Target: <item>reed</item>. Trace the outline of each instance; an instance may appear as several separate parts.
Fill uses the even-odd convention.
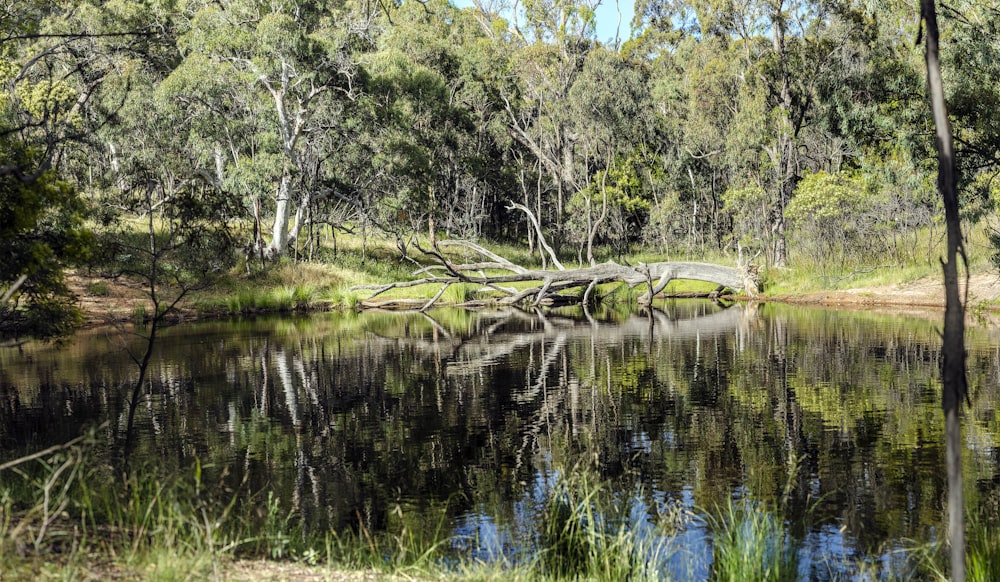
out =
[[[730,500],[727,504],[718,508],[716,512],[709,514],[708,521],[712,534],[712,578],[718,581],[777,582],[798,580],[797,542],[790,536],[785,525],[778,516],[758,503],[748,500],[736,501]]]
[[[220,308],[233,315],[273,312],[289,312],[313,307],[318,294],[315,288],[305,285],[251,288],[243,288],[224,298],[224,305],[214,307],[211,302],[202,302],[200,306],[203,311],[214,311]]]
[[[978,515],[973,515],[967,522],[966,543],[966,574],[968,582],[994,582],[1000,579],[1000,531],[998,531],[997,524]],[[917,562],[917,568],[925,579],[945,582],[950,579],[949,552],[944,542],[918,546],[911,551]]]
[[[579,579],[604,581],[627,580],[662,580],[665,576],[664,566],[671,551],[669,544],[649,531],[644,531],[629,526],[627,503],[608,502],[597,479],[586,471],[574,470],[567,475],[560,477],[549,495],[545,508],[542,525],[541,546],[538,550],[538,566],[531,570],[542,579]]]

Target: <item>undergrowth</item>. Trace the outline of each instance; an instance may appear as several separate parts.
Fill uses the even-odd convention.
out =
[[[178,473],[165,474],[152,463],[121,473],[102,460],[104,425],[64,445],[0,464],[0,569],[5,579],[39,579],[124,578],[150,580],[225,579],[235,559],[297,562],[301,568],[361,569],[419,579],[500,580],[637,580],[785,581],[801,579],[799,553],[801,545],[777,511],[753,500],[734,501],[699,516],[689,508],[665,506],[659,520],[635,519],[635,506],[642,498],[610,490],[594,472],[576,467],[552,474],[537,516],[535,540],[520,540],[531,549],[519,557],[502,553],[485,562],[457,553],[450,532],[447,503],[437,509],[438,524],[426,524],[426,514],[412,513],[398,505],[387,509],[388,521],[377,531],[360,517],[355,527],[340,531],[308,532],[296,510],[267,490],[249,491],[245,480],[234,484],[226,468],[204,467],[197,461]],[[908,548],[900,561],[881,562],[858,559],[850,579],[947,579],[947,561],[942,546],[930,544]],[[968,559],[970,581],[996,580],[1000,575],[1000,539],[993,521],[971,520]],[[679,533],[689,526],[703,529],[710,543],[709,563],[679,570],[670,562],[690,551],[678,545]],[[845,570],[832,569],[830,579],[841,579]]]

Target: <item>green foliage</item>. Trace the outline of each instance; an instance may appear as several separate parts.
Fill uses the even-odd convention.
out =
[[[768,193],[761,187],[753,184],[741,187],[730,187],[722,196],[723,208],[733,221],[732,237],[737,244],[750,251],[767,249],[770,245],[771,235],[768,216],[770,206]]]
[[[712,579],[722,581],[744,581],[777,582],[798,580],[797,547],[779,516],[748,500],[740,502],[731,500],[710,518],[713,537]]]
[[[857,176],[841,174],[831,174],[822,171],[806,175],[799,183],[794,197],[785,210],[785,217],[791,221],[802,224],[809,223],[815,227],[826,228],[838,226],[848,226],[848,219],[863,210],[863,205],[869,197],[862,180]]]
[[[564,474],[559,474],[547,496],[543,519],[540,556],[541,573],[548,579],[597,580],[662,580],[663,574],[659,569],[668,557],[668,548],[648,535],[644,536],[628,526],[626,513],[628,504],[608,503],[600,482],[589,470],[578,466]]]
[[[286,286],[269,289],[245,288],[226,298],[225,305],[226,311],[231,314],[251,314],[263,312],[289,312],[300,309],[305,309],[311,306],[316,295],[315,291],[311,286],[299,285],[295,286]]]
[[[67,83],[60,81],[54,82],[45,80],[34,83],[22,83],[17,85],[16,94],[20,106],[36,121],[61,121],[63,117],[69,113],[72,105],[78,97],[77,92]],[[70,123],[80,124],[81,120],[78,114],[71,119]]]
[[[64,270],[85,260],[90,253],[93,237],[84,224],[84,204],[73,187],[50,169],[35,177],[27,177],[37,163],[37,155],[9,138],[0,139],[0,166],[8,169],[0,173],[0,249],[0,297],[11,292],[9,299],[0,301],[0,336],[23,335],[50,337],[66,334],[79,319],[73,295],[65,284]]]
[[[972,520],[968,530],[968,541],[966,562],[967,572],[967,579],[971,582],[986,582],[1000,579],[1000,535],[997,530],[996,524],[987,523],[983,517]]]
[[[629,245],[640,241],[643,230],[649,219],[651,202],[648,190],[644,188],[640,175],[643,159],[638,155],[634,154],[630,156],[618,156],[607,168],[597,171],[591,179],[587,187],[576,193],[570,198],[567,209],[570,215],[568,226],[577,241],[586,242],[588,225],[596,225],[595,238],[599,243],[609,243],[619,257],[626,253]]]
[[[794,197],[785,209],[785,217],[791,225],[798,248],[809,257],[812,264],[825,268],[833,264],[843,265],[850,258],[859,258],[862,263],[869,261],[878,263],[887,259],[881,252],[886,231],[892,227],[887,205],[867,188],[864,179],[859,175],[847,173],[830,174],[825,172],[817,172],[806,176],[800,181]]]
[[[774,261],[787,240],[791,259],[848,263],[858,256],[887,256],[895,263],[925,260],[937,232],[928,160],[933,146],[922,96],[922,58],[912,47],[913,24],[902,6],[835,5],[795,0],[776,12],[762,0],[731,6],[716,2],[641,2],[633,24],[636,34],[621,50],[596,38],[593,3],[540,0],[524,4],[516,17],[481,6],[459,9],[442,0],[412,4],[305,3],[136,1],[56,3],[25,0],[0,10],[0,78],[4,83],[4,128],[35,156],[35,170],[56,159],[60,177],[91,196],[98,217],[123,206],[150,174],[172,184],[210,183],[233,200],[224,221],[277,257],[314,225],[405,240],[431,223],[441,234],[523,245],[527,222],[506,208],[511,200],[529,203],[558,252],[588,241],[605,247],[592,254],[619,257],[642,242],[694,257],[743,249]],[[962,146],[964,215],[973,221],[992,214],[998,142],[995,3],[964,0],[942,18],[950,39],[944,55],[955,124]],[[845,216],[857,203],[866,222],[853,236],[830,242],[809,221]],[[596,232],[591,232],[606,194],[609,211]],[[857,200],[854,178],[865,180],[866,200]],[[819,179],[824,175],[843,177],[837,184]]]

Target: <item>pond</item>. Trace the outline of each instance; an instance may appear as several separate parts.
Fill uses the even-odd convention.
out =
[[[167,473],[199,468],[249,494],[242,504],[280,502],[306,532],[445,528],[453,555],[488,560],[527,560],[537,547],[545,504],[562,478],[581,471],[600,484],[600,492],[623,508],[615,519],[673,544],[661,567],[681,578],[707,578],[711,553],[708,515],[732,499],[749,499],[780,514],[800,547],[799,569],[804,577],[823,578],[853,572],[860,560],[892,561],[907,544],[934,541],[944,532],[945,477],[939,374],[939,320],[766,304],[723,306],[685,299],[660,304],[650,313],[497,310],[414,313],[335,313],[182,324],[164,330],[137,413],[134,456]],[[81,332],[63,345],[33,344],[0,352],[0,461],[66,441],[108,420],[98,437],[109,457],[127,423],[129,385],[137,373],[127,348],[138,349],[141,339],[111,328]],[[973,511],[1000,506],[1000,427],[995,411],[1000,393],[1000,341],[995,330],[974,327],[969,334],[971,405],[964,418],[966,500]]]

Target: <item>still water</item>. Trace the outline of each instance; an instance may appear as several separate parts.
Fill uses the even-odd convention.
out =
[[[171,327],[162,335],[137,414],[135,455],[169,471],[188,471],[195,461],[253,492],[268,491],[310,531],[444,527],[450,532],[454,552],[477,558],[517,560],[530,554],[538,538],[541,509],[559,476],[585,468],[597,476],[605,492],[621,501],[628,526],[670,539],[679,549],[664,567],[704,578],[711,552],[704,515],[730,498],[750,499],[782,510],[792,535],[802,541],[802,573],[811,577],[847,570],[859,559],[890,561],[905,544],[934,540],[942,534],[945,498],[943,422],[939,404],[939,320],[772,305],[720,307],[705,301],[664,302],[651,314],[437,310],[427,314],[369,313],[204,322]],[[63,345],[34,344],[0,352],[0,461],[71,439],[87,428],[110,421],[101,434],[110,455],[127,422],[129,383],[137,376],[128,349],[139,350],[140,339],[109,328],[82,332]],[[1000,337],[995,329],[976,327],[969,331],[970,408],[964,418],[966,496],[970,509],[995,513],[1000,501],[1000,423],[994,411],[1000,395]],[[260,493],[246,503],[267,503]]]

